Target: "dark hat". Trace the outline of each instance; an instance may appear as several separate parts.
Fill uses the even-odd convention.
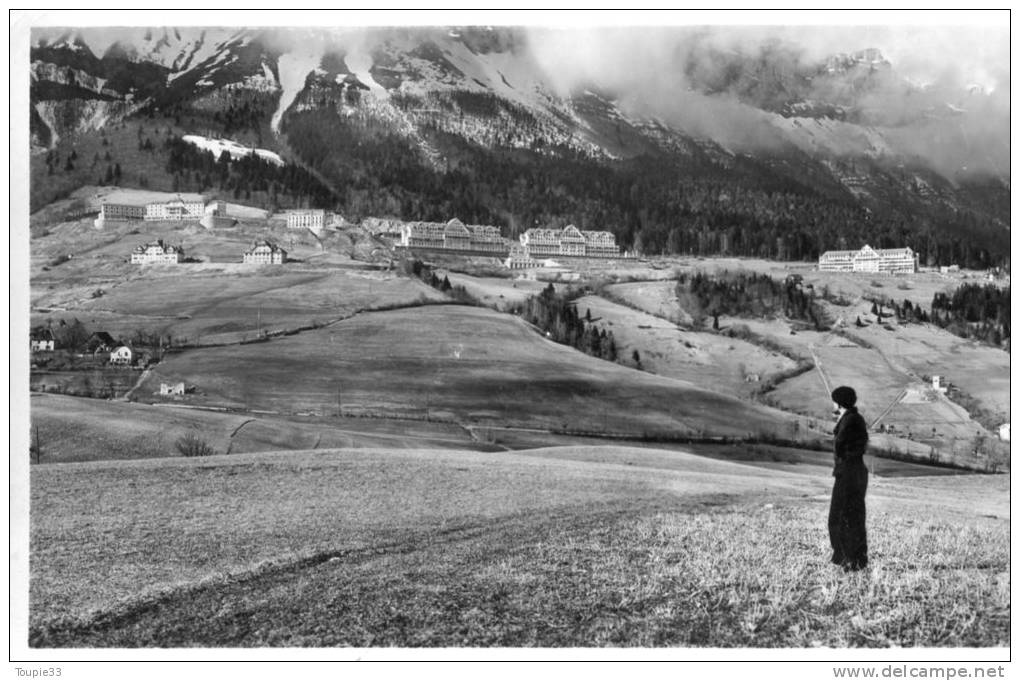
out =
[[[840,386],[832,392],[831,397],[833,402],[842,407],[848,409],[855,406],[857,399],[855,391],[851,388],[847,386]]]

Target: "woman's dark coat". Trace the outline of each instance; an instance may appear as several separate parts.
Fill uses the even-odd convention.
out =
[[[850,569],[859,569],[865,567],[868,561],[867,552],[865,496],[868,482],[868,472],[863,460],[868,441],[867,424],[855,408],[851,407],[841,417],[834,430],[834,483],[828,523],[830,539],[833,551],[832,562]]]

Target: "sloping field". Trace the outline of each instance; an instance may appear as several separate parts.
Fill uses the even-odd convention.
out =
[[[853,329],[854,333],[871,343],[893,362],[920,376],[941,375],[976,398],[986,406],[1004,415],[1004,421],[1009,421],[1010,354],[1002,350],[961,338],[928,324],[909,324],[899,325],[893,322],[894,333],[871,324],[863,329]]]
[[[745,380],[749,375],[765,381],[770,374],[794,368],[795,364],[788,358],[739,339],[729,338],[715,334],[681,331],[674,325],[660,318],[606,300],[598,296],[583,296],[577,300],[577,312],[583,317],[589,310],[596,327],[612,332],[617,343],[620,357],[630,358],[634,350],[638,350],[644,368],[655,374],[692,382],[733,396],[747,397],[758,384]]]
[[[305,449],[385,447],[426,449],[437,447],[453,447],[483,451],[492,447],[474,442],[467,431],[451,424],[335,417],[328,420],[288,419],[262,414],[239,414],[72,397],[52,394],[38,394],[31,397],[31,438],[36,438],[36,426],[43,450],[42,463],[52,463],[123,459],[141,459],[179,456],[175,444],[183,435],[196,434],[218,453],[237,453]]]
[[[538,295],[549,284],[536,280],[490,277],[479,277],[452,272],[438,274],[447,276],[453,286],[462,286],[472,295],[481,300],[484,305],[505,309],[511,304],[525,302],[528,298]]]
[[[679,309],[675,292],[676,280],[666,280],[664,281],[648,281],[624,283],[607,286],[606,290],[612,297],[621,299],[630,305],[657,317],[679,323],[690,323],[690,317],[684,311]]]
[[[446,451],[358,450],[39,466],[32,467],[30,646],[701,646],[1005,646],[1009,641],[1008,481],[1003,475],[876,481],[869,493],[870,571],[848,577],[829,564],[824,522],[831,478],[756,469],[677,452],[611,448],[568,448],[492,454]]]
[[[169,356],[153,370],[140,391],[151,394],[167,378],[198,386],[195,402],[296,413],[332,411],[340,398],[346,409],[382,415],[412,415],[498,425],[523,425],[531,428],[621,432],[633,435],[649,432],[700,433],[715,435],[779,432],[788,434],[790,417],[779,412],[701,389],[689,383],[661,377],[599,360],[544,339],[519,319],[480,308],[460,306],[431,306],[361,314],[326,328],[250,345],[190,350]]]
[[[242,264],[187,265],[135,267],[121,276],[70,288],[62,285],[52,291],[48,285],[36,287],[32,305],[59,311],[33,314],[33,324],[49,320],[79,318],[93,328],[129,335],[138,329],[172,334],[175,338],[203,344],[233,342],[254,338],[258,330],[269,332],[311,326],[347,316],[359,309],[417,303],[423,300],[442,300],[445,296],[417,280],[382,271],[292,265],[274,266],[247,266]],[[101,297],[91,297],[97,287],[105,291]]]

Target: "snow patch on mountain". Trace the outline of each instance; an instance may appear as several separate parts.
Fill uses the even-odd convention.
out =
[[[317,44],[309,43],[296,51],[283,54],[279,57],[277,65],[282,92],[279,105],[271,120],[271,127],[275,133],[279,134],[282,117],[304,87],[307,76],[320,65],[323,54],[322,48]]]
[[[261,158],[277,165],[285,165],[283,160],[277,153],[263,149],[246,147],[232,140],[224,139],[212,139],[197,135],[185,135],[181,138],[186,142],[202,149],[212,151],[217,158],[225,151],[234,159],[242,158],[253,153]]]
[[[389,99],[389,92],[375,80],[369,72],[373,65],[373,59],[368,53],[360,49],[355,49],[344,56],[344,61],[349,71],[357,77],[361,82],[367,86],[374,95],[380,99]]]

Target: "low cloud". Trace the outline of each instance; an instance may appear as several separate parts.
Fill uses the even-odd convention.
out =
[[[784,83],[799,82],[799,97],[822,102],[854,101],[860,123],[880,127],[901,152],[923,157],[948,176],[960,169],[1009,172],[1009,34],[1007,25],[1000,27],[952,26],[769,26],[643,27],[563,29],[531,28],[528,34],[535,56],[561,94],[591,86],[613,93],[628,114],[656,116],[693,134],[708,136],[734,147],[750,149],[781,144],[784,136],[770,122],[774,117],[737,101],[737,91],[748,97],[783,96]],[[861,81],[816,77],[806,85],[792,76],[810,73],[830,57],[875,48],[892,65],[888,75]]]

